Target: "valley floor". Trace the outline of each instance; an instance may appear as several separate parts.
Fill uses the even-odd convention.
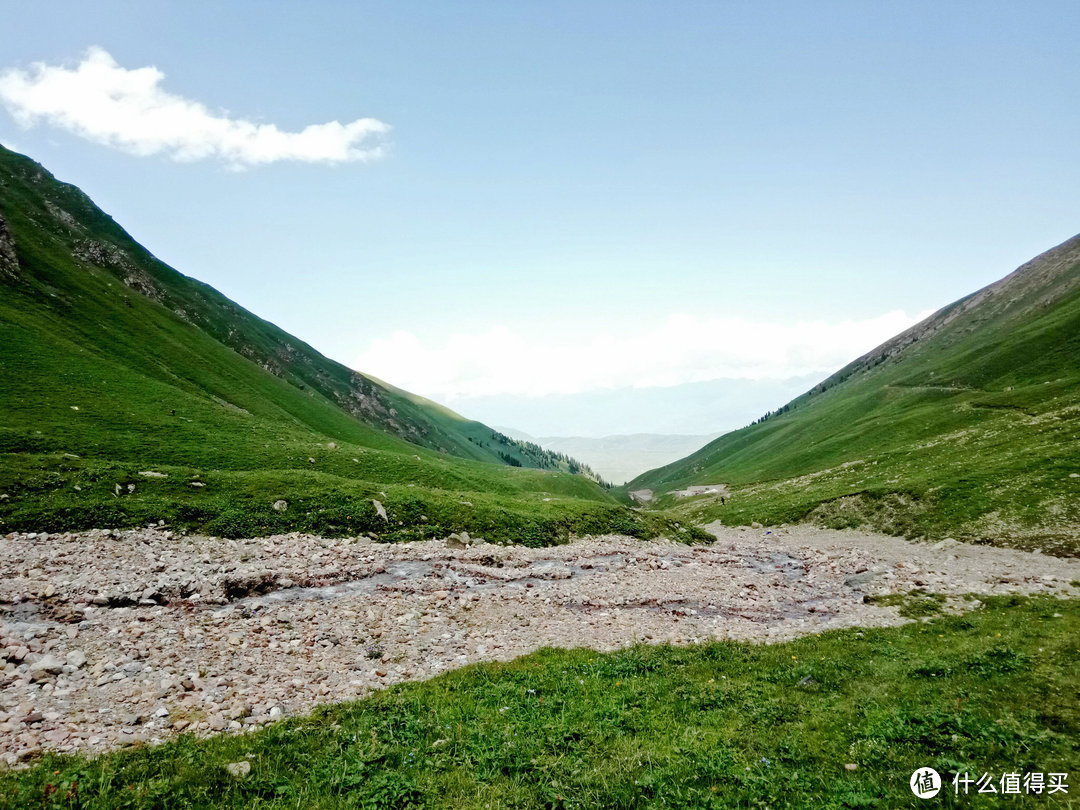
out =
[[[978,605],[967,594],[1080,594],[1080,560],[957,543],[913,544],[898,538],[799,526],[771,531],[713,526],[716,544],[696,546],[605,536],[542,549],[478,544],[456,549],[441,541],[394,544],[293,535],[247,540],[177,537],[162,529],[43,535],[15,534],[0,538],[0,659],[0,755],[11,765],[41,750],[89,752],[166,739],[183,731],[204,734],[248,729],[328,703],[351,699],[393,682],[421,679],[479,660],[508,660],[547,646],[611,650],[641,642],[682,644],[719,639],[780,641],[842,627],[896,625],[905,621],[897,607],[866,596],[924,591],[944,595],[946,609],[965,610]]]

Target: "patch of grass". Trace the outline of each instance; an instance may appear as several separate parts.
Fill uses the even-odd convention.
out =
[[[153,465],[153,471],[167,477],[144,477],[136,465],[43,454],[0,455],[0,490],[10,496],[0,502],[0,531],[66,531],[102,527],[133,527],[163,521],[172,528],[225,537],[246,537],[299,531],[333,536],[348,536],[366,533],[387,542],[440,538],[465,530],[490,542],[544,546],[567,542],[570,537],[613,532],[647,539],[661,535],[687,542],[711,542],[709,533],[659,514],[637,512],[603,497],[586,497],[597,492],[590,482],[572,475],[500,468],[457,460],[416,461],[414,456],[368,450],[361,465],[330,458],[306,469],[214,469]],[[352,465],[378,476],[374,481],[345,474]],[[376,501],[384,506],[385,519],[377,512]],[[286,501],[283,511],[274,508],[278,501]]]
[[[891,594],[870,596],[865,599],[870,603],[886,606],[899,606],[899,615],[908,618],[916,619],[936,615],[942,612],[947,598],[943,594],[929,593],[921,589],[915,589],[906,594]]]
[[[946,788],[939,800],[947,806],[995,806],[996,797],[950,795],[953,772],[1071,771],[1080,752],[1080,649],[1080,602],[1010,597],[990,600],[974,612],[888,629],[835,631],[771,647],[731,642],[685,647],[635,647],[608,654],[547,649],[506,664],[476,665],[429,681],[396,686],[358,702],[333,706],[247,735],[181,739],[159,746],[93,758],[46,756],[28,770],[0,775],[0,807],[100,808],[341,807],[534,808],[538,807],[687,808],[731,807],[836,808],[910,806],[909,776],[917,767],[932,766],[944,775]],[[253,765],[249,777],[233,779],[224,764],[246,759]],[[1046,796],[1009,798],[1010,807],[1045,806]],[[816,683],[812,690],[798,686],[808,676]]]

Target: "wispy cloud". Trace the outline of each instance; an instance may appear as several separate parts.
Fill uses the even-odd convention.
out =
[[[501,325],[480,332],[450,335],[434,343],[425,343],[408,331],[400,331],[378,340],[356,358],[354,367],[419,393],[442,398],[497,395],[539,396],[556,393],[577,393],[608,388],[669,386],[724,378],[781,379],[812,373],[826,374],[866,352],[929,314],[911,315],[894,310],[873,318],[835,322],[815,321],[772,323],[733,317],[703,318],[677,313],[656,325],[618,334],[601,332],[566,337],[527,333]]]
[[[40,122],[66,130],[89,140],[141,156],[164,154],[182,162],[217,158],[235,169],[280,161],[331,163],[374,160],[383,154],[382,138],[389,130],[389,125],[369,117],[342,124],[337,121],[310,125],[297,132],[283,131],[273,124],[258,123],[208,109],[203,103],[165,91],[161,85],[166,75],[156,67],[122,68],[105,49],[93,46],[75,68],[35,63],[28,70],[9,69],[0,74],[0,100],[20,125],[28,128]]]

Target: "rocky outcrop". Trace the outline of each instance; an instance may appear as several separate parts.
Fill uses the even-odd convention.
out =
[[[91,240],[82,240],[77,242],[73,250],[73,257],[77,260],[113,272],[130,288],[160,303],[164,298],[162,290],[145,270],[134,263],[126,252],[113,244]]]
[[[361,374],[353,372],[350,377],[348,394],[336,393],[335,399],[341,407],[355,417],[367,422],[376,424],[406,440],[419,445],[431,446],[427,440],[428,426],[410,423],[400,419],[397,411],[384,395],[382,389]]]
[[[5,277],[13,279],[17,278],[19,274],[19,265],[15,249],[15,242],[4,218],[0,213],[0,277]]]

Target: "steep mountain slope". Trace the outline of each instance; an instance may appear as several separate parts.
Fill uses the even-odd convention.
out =
[[[732,523],[756,520],[773,524],[810,518],[833,526],[864,525],[910,535],[952,536],[998,543],[1074,552],[1080,543],[1080,235],[1032,260],[1005,278],[949,306],[852,363],[765,419],[722,437],[684,459],[637,477],[625,490],[653,489],[661,505],[677,502],[670,491],[695,483],[727,483],[734,493],[721,504],[715,495],[680,502],[679,510]]]
[[[30,159],[0,148],[0,528],[58,529],[163,520],[220,534],[263,533],[297,527],[330,532],[377,531],[403,537],[435,534],[454,528],[511,538],[521,525],[524,538],[541,543],[572,530],[598,531],[615,523],[642,533],[643,520],[617,504],[603,489],[545,451],[515,441],[426,400],[347,369],[215,292],[157,261],[75,187],[60,183]],[[375,499],[386,505],[387,517],[381,517]]]
[[[493,430],[422,398],[378,382],[326,358],[311,347],[235,304],[207,285],[184,276],[157,260],[96,206],[79,188],[59,182],[32,160],[0,147],[0,178],[9,244],[14,231],[26,272],[18,273],[13,264],[14,253],[6,260],[4,275],[18,290],[36,300],[48,302],[62,314],[65,300],[52,289],[64,290],[90,272],[106,282],[121,281],[113,295],[140,293],[216,340],[302,391],[308,390],[372,426],[416,444],[466,458],[506,462],[506,455],[525,466],[550,466],[520,446],[492,441]]]

